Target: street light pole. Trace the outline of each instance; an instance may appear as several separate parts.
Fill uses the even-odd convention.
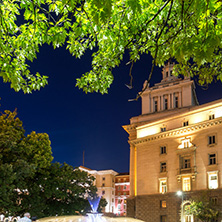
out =
[[[180,195],[182,200],[181,207],[181,222],[185,221],[184,220],[183,215],[183,192],[182,191],[178,191],[177,194],[179,197]]]

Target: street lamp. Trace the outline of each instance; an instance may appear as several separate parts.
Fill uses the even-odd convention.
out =
[[[183,222],[183,192],[182,191],[178,191],[177,194],[179,197],[180,195],[182,200],[181,209],[181,222]]]

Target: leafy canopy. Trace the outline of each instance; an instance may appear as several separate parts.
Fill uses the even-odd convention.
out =
[[[46,133],[40,133],[32,132],[26,136],[22,121],[17,116],[16,112],[5,111],[0,117],[0,197],[0,214],[9,215],[21,215],[25,212],[30,212],[32,216],[44,217],[48,216],[76,214],[76,212],[85,213],[90,207],[85,195],[88,193],[92,195],[96,193],[97,189],[93,184],[94,178],[86,173],[79,170],[75,170],[69,164],[52,163],[53,159],[51,149],[51,144],[49,137]],[[100,205],[102,207],[106,205],[106,201],[104,199]]]
[[[85,92],[95,92],[106,93],[113,80],[112,69],[119,65],[125,53],[129,51],[132,67],[142,54],[150,54],[153,58],[153,65],[147,83],[149,83],[154,65],[162,66],[168,59],[175,59],[178,63],[175,68],[174,74],[178,73],[191,76],[198,75],[200,84],[210,84],[214,79],[222,81],[222,74],[221,70],[222,64],[222,2],[218,0],[107,0],[100,1],[94,0],[0,0],[0,74],[5,82],[10,82],[12,87],[17,91],[22,90],[26,93],[39,89],[47,84],[47,77],[38,73],[32,75],[26,62],[35,60],[40,47],[44,44],[50,44],[55,48],[65,45],[72,55],[80,59],[87,49],[94,49],[91,70],[78,79],[76,85]]]

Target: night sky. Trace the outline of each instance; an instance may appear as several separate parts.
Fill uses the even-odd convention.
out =
[[[99,170],[113,169],[118,172],[129,172],[129,154],[128,135],[121,126],[129,124],[129,118],[141,114],[141,101],[128,102],[128,99],[133,99],[142,88],[142,84],[147,77],[151,67],[151,58],[147,55],[143,56],[133,67],[134,87],[130,90],[124,85],[130,82],[129,72],[130,66],[125,64],[129,61],[126,55],[121,65],[114,70],[114,83],[112,84],[108,94],[102,95],[98,93],[86,94],[75,86],[75,79],[90,70],[91,62],[91,51],[89,51],[79,60],[71,56],[68,51],[63,48],[53,50],[51,46],[45,46],[40,49],[38,57],[30,66],[33,73],[37,72],[49,76],[49,84],[44,88],[31,94],[25,94],[22,92],[15,92],[8,83],[3,83],[0,78],[1,90],[1,104],[0,109],[2,113],[5,109],[13,111],[17,108],[18,116],[23,122],[27,135],[32,131],[49,134],[54,160],[61,163],[65,162],[75,167],[83,164],[83,151],[85,151],[85,166],[92,169]],[[196,84],[197,90],[197,96],[200,104],[222,98],[222,83],[212,83],[206,91]],[[161,68],[155,68],[153,77],[151,82],[151,86],[161,80]]]

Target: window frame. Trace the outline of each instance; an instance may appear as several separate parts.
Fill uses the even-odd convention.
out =
[[[160,173],[166,173],[167,171],[167,162],[160,162]]]
[[[219,187],[219,183],[218,179],[219,181],[218,175],[218,171],[209,171],[208,173],[207,171],[208,177],[208,189],[218,189]],[[216,184],[215,182],[216,186],[214,188],[213,185],[212,187],[213,181],[211,185],[211,183],[212,179],[210,178],[214,176],[216,176]]]
[[[182,180],[182,190],[185,191],[191,191],[191,178],[189,177],[183,177]],[[188,180],[190,182],[185,184],[185,180]]]
[[[210,165],[216,165],[217,163],[217,154],[215,153],[209,153],[208,156],[208,165],[212,166]],[[214,155],[214,157],[209,157],[212,155]],[[212,159],[212,163],[211,161]],[[214,163],[213,164],[213,162],[214,162]]]
[[[215,146],[217,143],[217,138],[216,134],[210,134],[212,135],[208,135],[207,140],[208,140],[207,143],[208,141],[208,146]]]
[[[166,200],[160,200],[160,208],[164,208],[163,209],[167,208],[167,205]],[[164,205],[164,203],[165,203],[165,204]]]
[[[167,193],[167,178],[159,178],[159,193],[163,193],[161,194],[166,193]],[[165,183],[164,185],[162,184]]]
[[[160,146],[160,155],[167,154],[167,146],[163,145],[164,146]],[[166,152],[161,152],[164,151]]]

